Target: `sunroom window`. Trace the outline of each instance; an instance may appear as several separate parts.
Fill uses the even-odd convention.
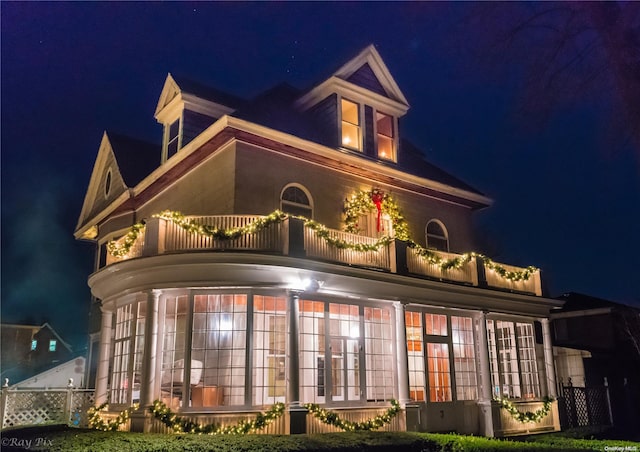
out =
[[[356,150],[362,150],[361,130],[360,109],[359,104],[345,99],[341,99],[341,111],[342,115],[341,132],[341,145]]]
[[[494,396],[512,398],[523,398],[528,399],[540,397],[540,389],[535,352],[535,338],[532,324],[495,320],[487,320],[487,333],[492,384]]]
[[[396,161],[395,142],[395,138],[393,122],[393,118],[389,115],[378,112],[376,114],[377,144],[377,154],[379,158],[387,160]]]

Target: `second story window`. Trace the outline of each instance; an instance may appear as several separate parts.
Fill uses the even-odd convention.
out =
[[[395,144],[395,138],[393,120],[391,116],[378,112],[376,114],[377,144],[377,156],[382,159],[396,161]]]
[[[449,250],[448,234],[444,226],[440,221],[436,220],[432,220],[427,223],[426,229],[426,241],[427,247],[435,250],[448,252]]]
[[[361,130],[360,111],[359,104],[349,101],[345,99],[341,99],[341,145],[356,150],[362,150]]]
[[[55,340],[50,340],[49,343],[49,351],[51,352],[55,352],[57,347],[57,341]]]
[[[31,342],[31,348],[29,348],[33,351],[36,350],[37,346],[37,340],[33,339]]]
[[[288,185],[283,191],[281,195],[281,209],[283,212],[311,219],[313,215],[313,211],[309,195],[300,186],[294,185]]]
[[[165,134],[166,144],[166,157],[167,159],[174,155],[181,147],[180,138],[180,130],[181,122],[180,117],[170,124],[166,126]]]

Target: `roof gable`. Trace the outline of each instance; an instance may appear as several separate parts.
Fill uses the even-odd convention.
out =
[[[92,239],[95,235],[94,225],[86,224],[93,216],[106,209],[109,205],[122,196],[129,196],[128,190],[136,185],[160,164],[160,147],[140,140],[105,131],[103,135],[77,225],[75,234],[76,238]]]
[[[296,103],[299,107],[305,110],[320,102],[330,94],[338,92],[345,93],[356,101],[363,101],[380,107],[399,117],[405,114],[409,108],[408,102],[398,86],[378,52],[373,45],[369,45],[355,57],[343,65],[327,79],[314,87],[299,99]]]

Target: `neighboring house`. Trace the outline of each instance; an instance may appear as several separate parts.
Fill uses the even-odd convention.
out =
[[[158,398],[183,415],[204,422],[231,420],[280,402],[287,403],[288,415],[269,431],[281,433],[328,430],[301,407],[312,402],[354,420],[371,417],[398,398],[403,409],[388,428],[462,432],[495,436],[558,429],[556,404],[540,422],[518,423],[492,399],[509,398],[522,412],[542,409],[544,396],[556,394],[548,313],[562,302],[542,296],[539,270],[496,263],[474,253],[472,214],[491,205],[491,200],[465,182],[427,162],[422,152],[402,135],[400,124],[410,105],[372,45],[308,91],[281,84],[253,99],[243,100],[169,74],[154,114],[164,129],[161,147],[104,132],[75,233],[76,238],[97,244],[96,266],[88,282],[102,312],[99,338],[92,353],[97,356],[96,403],[109,400],[114,413],[139,401],[142,408],[132,416],[132,429],[161,430],[145,408]]]
[[[2,324],[0,328],[1,334],[1,358],[2,378],[8,378],[10,384],[23,380],[41,372],[56,366],[70,359],[73,355],[70,345],[61,338],[58,334],[47,322],[41,325]]]
[[[559,384],[568,385],[570,376],[572,386],[603,386],[606,379],[610,394],[611,410],[614,425],[636,429],[640,422],[640,309],[633,307],[585,295],[571,292],[563,294],[559,299],[564,302],[562,309],[554,311],[551,316],[554,344],[559,348],[556,358]]]
[[[49,389],[66,388],[70,385],[74,388],[83,387],[84,383],[85,367],[86,359],[80,355],[79,357],[73,358],[54,367],[43,371],[26,379],[10,384],[9,388],[14,389]]]

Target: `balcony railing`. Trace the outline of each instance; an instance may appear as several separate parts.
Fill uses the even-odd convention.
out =
[[[482,257],[475,255],[463,260],[460,265],[447,268],[424,257],[416,250],[407,246],[405,242],[394,240],[371,251],[357,251],[356,246],[374,248],[378,239],[331,229],[327,229],[324,235],[312,228],[305,226],[302,220],[290,218],[239,236],[233,239],[217,239],[204,234],[190,232],[174,222],[153,217],[139,233],[137,239],[124,255],[116,257],[107,254],[107,265],[133,258],[192,251],[257,251],[325,261],[366,268],[371,268],[396,273],[474,286],[488,287],[542,296],[539,270],[531,273],[527,279],[507,278],[504,273],[524,273],[528,269],[491,262],[491,266]],[[225,216],[187,217],[194,223],[220,229],[246,228],[261,217],[248,215],[227,215]],[[460,254],[429,251],[444,262],[464,257]],[[347,243],[351,246],[336,246],[335,242]],[[124,237],[118,242],[122,245],[126,239]],[[503,270],[499,273],[496,268]]]

